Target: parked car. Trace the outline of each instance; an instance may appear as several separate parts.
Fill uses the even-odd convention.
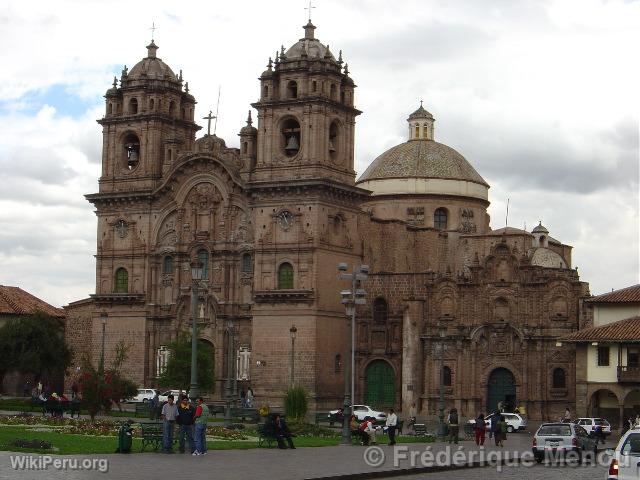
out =
[[[138,389],[137,395],[128,399],[127,398],[127,402],[134,403],[146,403],[154,397],[155,393],[155,389]]]
[[[602,426],[602,433],[605,437],[611,434],[611,425],[607,420],[602,418],[585,417],[583,418],[579,418],[573,422],[583,427],[587,432],[589,434],[593,436],[595,433],[596,426]]]
[[[640,470],[640,428],[635,428],[627,431],[620,439],[615,449],[608,449],[607,452],[612,456],[607,477],[607,480],[638,480],[640,477],[639,468]]]
[[[551,454],[566,454],[570,452],[576,452],[579,461],[584,453],[593,452],[594,456],[597,454],[597,445],[596,440],[588,435],[585,429],[574,423],[559,423],[546,423],[541,425],[535,433],[532,444],[532,451],[537,462],[542,462],[545,456]]]
[[[168,399],[168,395],[173,395],[175,404],[179,402],[179,397],[181,393],[183,394],[187,393],[184,391],[173,389],[172,390],[168,390],[163,392],[159,394],[159,402],[162,403],[167,401]]]
[[[527,425],[527,418],[519,414],[513,413],[494,413],[485,417],[485,423],[488,430],[490,427],[491,419],[492,417],[501,415],[504,416],[507,427],[507,432],[511,433],[520,431],[525,429]],[[477,419],[472,419],[467,422],[470,424],[475,425]]]
[[[364,420],[365,417],[372,417],[376,420],[386,420],[386,413],[374,410],[370,406],[364,405],[354,405],[353,412],[357,419],[360,421]],[[329,417],[334,416],[340,411],[337,409],[329,412]]]

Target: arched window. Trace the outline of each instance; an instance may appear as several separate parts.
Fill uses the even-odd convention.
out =
[[[124,139],[123,144],[124,148],[123,152],[124,156],[124,160],[123,163],[127,170],[131,170],[135,169],[138,165],[140,160],[140,141],[138,137],[132,133],[128,133]]]
[[[293,289],[293,281],[294,277],[293,268],[290,263],[284,263],[279,266],[278,272],[278,289]]]
[[[314,79],[314,81],[312,81],[312,92],[316,92],[317,90],[317,83]]]
[[[113,113],[113,104],[111,103],[109,103],[107,109],[107,114],[110,115]]]
[[[451,386],[452,384],[452,378],[451,371],[450,367],[446,366],[444,366],[442,371],[443,377],[443,385],[446,386]]]
[[[126,269],[121,267],[116,270],[115,275],[115,287],[114,289],[115,293],[128,293],[128,273]]]
[[[137,114],[138,112],[138,102],[136,98],[131,98],[129,102],[129,114]]]
[[[437,208],[434,213],[434,228],[441,230],[445,230],[447,227],[447,211],[443,208]]]
[[[420,129],[419,124],[416,124],[415,127],[415,131],[414,138],[418,139],[419,137],[420,139]]]
[[[269,92],[269,88],[266,84],[263,88],[263,95],[265,98],[268,97]]]
[[[292,80],[287,83],[287,97],[290,98],[294,99],[298,97],[297,82],[296,82]]]
[[[164,257],[163,262],[163,273],[165,274],[169,274],[173,273],[173,257],[168,255]]]
[[[566,388],[566,375],[564,369],[560,368],[557,368],[553,370],[553,374],[552,379],[553,388]]]
[[[336,354],[334,360],[334,373],[340,373],[342,368],[342,361],[341,356],[340,354]]]
[[[244,253],[242,257],[242,272],[245,273],[251,273],[252,269],[252,259],[251,254],[247,253]]]
[[[197,252],[197,257],[198,261],[202,264],[203,271],[202,272],[202,278],[204,279],[208,278],[209,262],[209,253],[206,249],[202,249]]]
[[[335,84],[331,84],[330,87],[330,98],[333,100],[337,99],[336,98],[336,88]]]
[[[373,307],[373,312],[374,322],[379,323],[386,323],[388,318],[388,307],[387,303],[385,299],[379,297],[374,300]]]
[[[301,130],[300,125],[297,120],[290,118],[282,123],[281,138],[281,144],[285,154],[290,157],[297,155],[300,149],[301,135]]]
[[[174,101],[170,101],[169,106],[169,115],[173,115],[175,112],[175,103]]]

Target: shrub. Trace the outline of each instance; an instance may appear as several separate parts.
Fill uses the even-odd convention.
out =
[[[308,408],[308,392],[302,387],[296,386],[288,389],[284,399],[286,416],[289,422],[297,422],[305,418]]]

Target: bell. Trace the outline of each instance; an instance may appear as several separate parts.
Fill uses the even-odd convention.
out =
[[[288,139],[285,149],[286,152],[289,153],[297,152],[299,149],[299,143],[296,137],[292,135]]]
[[[329,142],[329,152],[335,152],[336,150],[332,139],[330,139]]]

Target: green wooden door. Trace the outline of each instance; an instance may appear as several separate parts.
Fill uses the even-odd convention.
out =
[[[395,375],[393,369],[389,363],[383,360],[375,360],[368,365],[365,371],[365,388],[364,403],[375,408],[393,407],[395,403]]]
[[[488,388],[487,399],[487,411],[490,413],[498,410],[498,404],[500,401],[510,403],[513,408],[516,404],[516,389],[515,378],[510,370],[503,368],[499,368],[492,371],[489,377],[487,388]]]

